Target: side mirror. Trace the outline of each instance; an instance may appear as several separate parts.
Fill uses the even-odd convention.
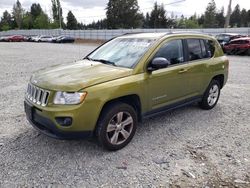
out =
[[[149,66],[148,69],[148,71],[152,72],[152,71],[164,68],[166,68],[171,64],[166,58],[158,57],[154,59],[153,60]]]

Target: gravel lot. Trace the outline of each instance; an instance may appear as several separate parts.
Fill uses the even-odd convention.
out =
[[[103,150],[93,141],[65,141],[55,140],[42,135],[32,128],[26,120],[23,108],[24,93],[30,76],[35,71],[55,64],[71,62],[81,58],[93,49],[95,45],[51,44],[21,43],[0,43],[0,152],[0,187],[68,186],[85,187],[204,187],[250,187],[250,57],[230,56],[230,77],[228,83],[222,92],[220,100],[216,108],[210,111],[203,111],[195,105],[176,110],[147,120],[140,124],[132,143],[122,150],[115,152],[108,152]]]

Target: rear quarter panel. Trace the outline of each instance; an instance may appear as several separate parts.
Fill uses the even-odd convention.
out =
[[[211,60],[206,62],[207,78],[207,83],[204,84],[205,88],[203,88],[203,91],[205,91],[211,81],[215,76],[222,75],[224,76],[224,82],[222,87],[225,85],[228,79],[229,63],[228,58],[225,56],[223,51],[219,43],[215,40],[214,39],[215,47],[215,52],[214,57],[210,59]]]

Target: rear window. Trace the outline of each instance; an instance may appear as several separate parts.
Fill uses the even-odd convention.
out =
[[[188,48],[188,55],[189,61],[192,61],[202,59],[203,57],[200,41],[199,39],[189,39],[187,40]]]
[[[220,41],[229,42],[231,39],[229,35],[217,35],[216,38],[219,42]]]
[[[188,60],[191,61],[202,59],[209,58],[213,57],[215,52],[215,45],[214,41],[210,40],[198,39],[187,39],[188,51]]]
[[[208,52],[205,45],[205,41],[204,40],[200,40],[202,52],[202,57],[204,58],[208,58],[209,57]]]
[[[214,41],[210,40],[205,40],[205,42],[207,49],[208,53],[208,57],[213,57],[215,52],[215,45]]]

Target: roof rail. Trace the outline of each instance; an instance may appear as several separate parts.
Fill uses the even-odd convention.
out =
[[[130,35],[135,34],[142,34],[147,32],[133,32],[129,33],[125,33],[120,36],[129,35],[132,34]]]
[[[203,34],[212,36],[212,34],[207,33],[200,31],[171,31],[167,33],[166,34],[166,35],[177,34]]]

